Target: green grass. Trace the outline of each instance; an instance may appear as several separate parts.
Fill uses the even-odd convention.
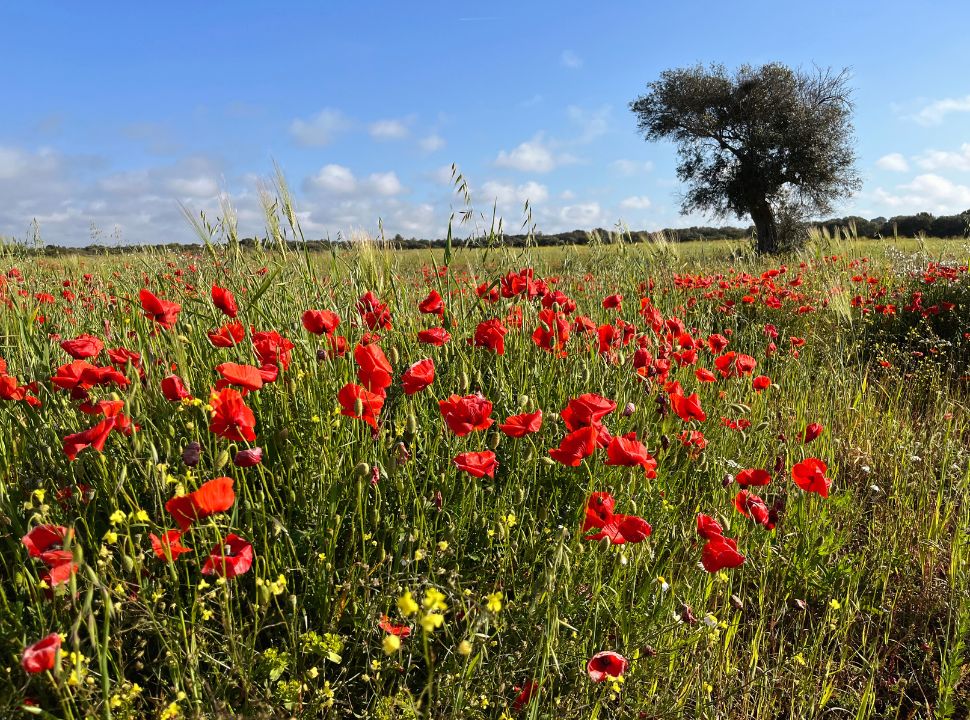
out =
[[[851,260],[869,257],[867,272],[888,289],[913,287],[895,251],[966,262],[967,246],[959,242],[828,242],[783,260],[803,297],[775,309],[745,302],[731,278],[779,266],[727,243],[586,246],[581,248],[455,250],[448,273],[438,277],[443,251],[392,252],[366,242],[325,255],[236,254],[220,248],[196,258],[150,253],[118,258],[5,259],[0,269],[18,266],[25,280],[7,282],[0,319],[0,354],[20,381],[38,380],[42,409],[0,400],[0,717],[26,717],[24,698],[37,702],[30,713],[59,718],[105,717],[644,718],[961,718],[970,713],[967,655],[970,609],[967,532],[970,525],[970,414],[959,352],[944,362],[909,362],[904,348],[867,345],[872,319],[849,305],[859,288]],[[560,359],[531,343],[539,303],[504,299],[493,307],[478,301],[473,288],[524,266],[550,279],[599,325],[616,317],[599,302],[614,291],[624,294],[622,317],[644,330],[638,299],[648,294],[665,317],[679,316],[698,338],[731,330],[731,349],[753,355],[774,386],[757,395],[746,377],[701,386],[688,366],[670,375],[702,398],[707,449],[692,453],[676,439],[687,425],[672,413],[657,414],[661,385],[640,380],[631,368],[632,345],[612,364],[574,335]],[[205,402],[220,362],[256,363],[248,340],[234,349],[213,348],[204,333],[225,321],[207,297],[213,283],[235,291],[244,324],[281,333],[296,345],[289,371],[245,400],[255,413],[264,464],[245,470],[231,465],[232,444],[209,432]],[[70,359],[48,335],[107,334],[110,342],[142,353],[148,380],[114,392],[140,429],[131,438],[112,434],[101,454],[88,448],[70,463],[61,450],[61,438],[96,423],[45,380]],[[396,370],[376,438],[364,423],[338,414],[337,390],[356,379],[353,358],[319,360],[324,343],[299,326],[305,308],[334,309],[351,348],[361,335],[353,304],[368,289],[390,305],[394,327],[379,341]],[[555,414],[586,391],[600,393],[619,406],[605,421],[615,435],[635,430],[659,462],[653,481],[638,468],[604,466],[604,452],[568,469],[547,458],[567,430]],[[184,540],[193,551],[169,565],[154,557],[147,536],[174,527],[163,506],[171,496],[225,473],[236,480],[237,501],[230,511],[200,522]],[[489,430],[458,439],[444,427],[436,400],[478,390],[494,403],[493,419],[540,407],[547,415],[540,433],[516,440]],[[48,601],[20,537],[42,521],[73,526],[79,572]],[[622,547],[584,541],[579,527],[589,492],[612,491],[619,511],[643,516],[654,528],[647,541]],[[786,508],[774,532],[749,522],[731,507],[738,487],[722,482],[742,467],[775,468],[784,469],[759,495]],[[711,575],[700,568],[701,544],[694,527],[698,511],[716,516],[747,558],[743,566]],[[199,573],[209,549],[229,530],[253,542],[256,560],[250,572],[222,583]],[[416,344],[415,333],[433,322],[416,311],[431,284],[446,298],[454,339],[441,349]],[[524,328],[509,331],[504,357],[465,343],[479,321],[506,315],[521,305]],[[57,671],[28,677],[18,665],[22,648],[53,631],[66,635]],[[136,303],[145,276],[153,289],[184,306],[174,330],[158,333]],[[798,490],[787,469],[808,455],[827,461],[834,488],[827,500]],[[444,623],[430,632],[397,608],[406,590],[420,602],[432,588],[444,594]],[[450,465],[455,453],[494,447],[501,465],[494,480],[461,475]],[[594,684],[584,670],[589,657],[613,649],[632,661],[622,681]],[[431,388],[408,398],[396,379],[412,361],[431,356],[437,375]],[[201,403],[169,404],[157,389],[172,362]],[[384,613],[413,627],[399,651],[386,655],[378,622]],[[515,689],[534,679],[540,684],[534,702],[514,712]],[[711,288],[683,290],[673,283],[681,275],[717,276]],[[190,440],[202,443],[202,460],[194,470],[181,463],[181,451]],[[58,489],[88,485],[90,502],[55,500]],[[806,446],[794,438],[811,421],[825,424],[823,437]],[[778,326],[778,352],[766,357],[765,322]],[[78,297],[69,316],[59,294],[66,279]],[[752,422],[744,433],[721,426],[721,416]],[[57,294],[57,305],[37,305],[37,292]],[[806,339],[796,359],[789,349],[792,336]],[[503,597],[500,612],[487,606],[495,592]],[[714,369],[706,350],[698,364]],[[730,284],[717,298],[717,278]]]

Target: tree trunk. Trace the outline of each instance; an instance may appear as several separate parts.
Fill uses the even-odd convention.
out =
[[[779,246],[778,229],[772,208],[766,199],[763,198],[751,203],[750,212],[757,234],[757,250],[759,254],[768,254],[778,252]]]

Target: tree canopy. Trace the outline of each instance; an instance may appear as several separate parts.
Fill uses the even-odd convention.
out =
[[[676,143],[679,158],[678,177],[688,185],[682,201],[682,212],[702,211],[721,216],[751,217],[757,231],[759,252],[773,252],[782,248],[786,239],[779,233],[779,214],[806,216],[831,211],[832,202],[861,186],[854,164],[852,109],[847,71],[816,70],[810,74],[774,63],[756,67],[744,65],[732,74],[721,65],[665,70],[630,107],[637,117],[638,128],[647,140],[669,139]]]

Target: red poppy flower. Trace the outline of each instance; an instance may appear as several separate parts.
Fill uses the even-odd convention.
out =
[[[385,389],[391,385],[393,369],[381,347],[375,343],[366,345],[358,344],[354,350],[354,357],[359,366],[357,376],[361,384],[365,389],[381,395],[385,395]]]
[[[166,399],[172,402],[178,402],[185,399],[191,399],[192,395],[188,391],[184,384],[183,380],[177,375],[171,375],[162,379],[161,384],[161,389],[163,394]]]
[[[669,394],[671,406],[679,417],[685,422],[695,419],[701,422],[705,421],[707,417],[701,406],[697,392],[691,395],[686,397],[681,393]]]
[[[171,498],[165,505],[166,510],[170,513],[183,532],[189,529],[192,522],[228,510],[235,503],[235,496],[232,477],[220,477],[206,482],[193,492]]]
[[[139,298],[146,317],[154,320],[166,330],[170,330],[176,323],[181,306],[177,303],[161,299],[156,296],[145,287],[139,292]]]
[[[254,350],[261,365],[272,364],[281,366],[283,370],[288,369],[291,359],[291,351],[295,347],[292,342],[275,331],[253,333],[252,339]]]
[[[420,343],[441,347],[450,341],[451,335],[443,327],[436,327],[422,330],[417,333],[417,338]]]
[[[232,388],[224,388],[217,394],[213,393],[210,397],[209,403],[213,410],[213,415],[209,427],[209,431],[229,440],[239,442],[243,441],[252,442],[256,439],[255,426],[256,422],[254,413],[245,403],[239,391]]]
[[[59,586],[69,582],[72,576],[77,573],[79,567],[77,563],[69,561],[64,561],[51,566],[48,572],[43,575],[41,579],[51,588]]]
[[[717,521],[705,514],[699,513],[697,516],[697,532],[703,538],[709,540],[723,535],[723,529]]]
[[[263,450],[258,447],[254,447],[241,450],[236,453],[233,458],[233,464],[238,467],[246,468],[258,465],[262,462]]]
[[[393,624],[386,614],[382,614],[378,626],[382,630],[387,634],[394,635],[400,638],[405,639],[411,635],[411,628],[405,624]]]
[[[386,304],[380,302],[376,296],[371,292],[367,290],[357,301],[356,307],[360,316],[371,330],[383,329],[388,330],[392,329],[391,320],[391,315]]]
[[[576,398],[571,399],[561,413],[561,417],[569,430],[574,431],[585,426],[596,425],[607,415],[613,412],[617,406],[613,401],[593,393],[587,393]]]
[[[227,385],[232,385],[244,388],[245,390],[252,391],[259,390],[263,385],[263,380],[259,369],[251,365],[247,365],[228,362],[216,367],[217,372],[223,376],[224,380],[217,384],[217,389],[221,389]]]
[[[103,449],[104,445],[111,431],[115,426],[117,421],[116,417],[109,417],[92,427],[78,433],[67,436],[62,441],[63,451],[71,461],[75,460],[80,451],[88,447],[92,447],[100,453]]]
[[[721,353],[729,345],[729,340],[724,335],[718,334],[712,334],[707,339],[707,344],[712,354],[716,354]]]
[[[562,348],[568,341],[570,334],[570,322],[565,314],[549,309],[545,309],[539,312],[539,320],[540,324],[532,334],[532,339],[535,344],[547,352],[562,352]]]
[[[72,357],[78,360],[95,357],[99,354],[104,347],[104,343],[96,337],[86,334],[82,334],[76,338],[69,340],[61,341],[60,346]]]
[[[771,379],[767,376],[761,375],[754,378],[752,382],[753,387],[755,391],[760,392],[770,387],[771,383]]]
[[[519,438],[536,432],[541,428],[542,422],[542,410],[540,409],[533,413],[526,413],[509,416],[504,423],[498,425],[499,430],[510,437]]]
[[[21,539],[23,544],[27,549],[30,557],[40,557],[45,553],[62,547],[65,540],[71,532],[67,527],[49,524],[45,524],[34,527]]]
[[[182,532],[178,530],[168,530],[159,537],[152,533],[149,534],[150,541],[154,552],[157,557],[168,562],[174,562],[180,555],[192,551],[188,548],[184,547],[181,543]]]
[[[587,663],[587,672],[592,681],[598,683],[622,676],[629,666],[628,660],[616,652],[610,651],[603,651],[594,655]]]
[[[656,477],[657,462],[642,443],[637,440],[635,431],[628,434],[629,435],[613,437],[607,447],[608,458],[605,464],[608,465],[632,467],[638,465],[644,468],[647,477],[651,479]]]
[[[213,285],[211,289],[211,295],[213,304],[231,319],[236,319],[238,312],[238,307],[234,296],[232,292],[219,286]]]
[[[435,375],[435,368],[433,360],[429,358],[420,360],[409,366],[402,376],[401,381],[404,392],[408,395],[412,395],[425,389],[433,382]]]
[[[230,532],[221,543],[215,545],[201,571],[204,575],[214,575],[230,579],[248,572],[252,565],[254,557],[253,547],[248,541]]]
[[[623,295],[619,294],[614,294],[603,298],[602,305],[604,309],[619,309],[622,305]]]
[[[498,319],[494,318],[479,323],[472,338],[467,342],[476,347],[484,347],[494,352],[498,355],[504,355],[505,350],[504,337],[508,332],[508,328]]]
[[[771,475],[766,471],[762,469],[755,469],[744,469],[738,472],[735,479],[737,483],[743,487],[756,486],[765,486],[769,484],[771,480]]]
[[[576,467],[580,465],[583,459],[591,455],[595,452],[597,445],[598,432],[597,428],[590,426],[584,426],[570,433],[563,438],[558,448],[550,449],[549,454],[553,459],[562,464],[571,467]]]
[[[430,314],[443,316],[445,309],[442,297],[437,290],[432,289],[426,298],[419,303],[419,311],[423,314]]]
[[[339,325],[340,321],[339,317],[333,312],[326,310],[306,310],[302,316],[302,324],[305,329],[310,332],[317,335],[333,335]]]
[[[804,444],[807,444],[818,438],[824,430],[824,426],[819,423],[812,423],[807,425],[804,431],[800,436]]]
[[[695,375],[699,381],[707,383],[716,382],[717,378],[712,372],[705,368],[697,368],[695,371]]]
[[[445,400],[439,401],[439,409],[446,424],[455,435],[463,437],[477,430],[485,430],[493,424],[494,420],[489,417],[493,407],[492,403],[480,394],[480,393],[464,396],[452,395]]]
[[[639,543],[651,534],[653,528],[643,519],[636,516],[614,513],[615,500],[609,493],[601,492],[592,493],[587,502],[582,529],[583,533],[594,529],[600,531],[583,539],[597,541],[605,537],[614,544]]]
[[[770,530],[775,527],[775,523],[772,521],[770,512],[768,507],[764,500],[757,495],[747,490],[741,490],[734,499],[734,505],[739,513]]]
[[[59,633],[52,633],[39,641],[25,648],[22,655],[21,664],[26,673],[35,674],[54,669],[56,665],[57,654],[61,647],[61,639]]]
[[[468,473],[474,477],[479,478],[486,476],[493,478],[498,465],[494,451],[489,450],[478,452],[467,452],[457,455],[453,460],[454,465],[460,470]]]
[[[736,540],[718,535],[711,538],[702,549],[702,564],[709,573],[714,573],[724,569],[737,567],[744,563],[745,557],[737,551],[737,545]]]
[[[715,359],[715,365],[723,377],[739,377],[745,374],[749,374],[753,371],[757,364],[756,360],[752,357],[748,355],[733,352],[729,352]]]
[[[225,348],[237,346],[245,337],[245,328],[241,322],[234,322],[225,324],[217,330],[207,332],[207,336],[211,344],[216,347]]]
[[[824,476],[828,465],[816,458],[808,458],[793,466],[791,471],[793,480],[798,487],[807,492],[814,492],[827,499],[832,480]]]
[[[539,690],[539,683],[535,680],[530,680],[522,687],[512,687],[518,693],[512,704],[512,708],[513,712],[519,712],[528,705]]]
[[[377,419],[384,403],[384,396],[373,393],[358,385],[348,383],[338,393],[338,401],[342,407],[341,414],[353,418],[362,420],[372,427],[377,429]]]

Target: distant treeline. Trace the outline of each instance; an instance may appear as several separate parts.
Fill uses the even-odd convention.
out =
[[[860,238],[915,237],[922,234],[929,237],[946,238],[970,237],[970,209],[957,215],[935,216],[926,212],[904,216],[865,218],[856,215],[810,223],[832,235],[845,230]],[[687,228],[666,228],[658,232],[632,231],[623,235],[625,241],[646,242],[660,234],[673,242],[688,242],[705,240],[741,240],[753,236],[754,227],[733,227],[692,226]],[[614,230],[599,229],[590,231],[578,230],[551,234],[537,233],[531,235],[501,235],[499,242],[503,246],[521,247],[527,244],[540,246],[585,245],[593,243],[611,244],[618,235]],[[131,253],[150,247],[155,249],[178,251],[200,251],[203,247],[198,244],[167,243],[148,246],[124,245],[91,245],[84,247],[67,247],[48,245],[30,252],[51,256],[68,254]],[[389,239],[391,244],[402,249],[419,249],[444,247],[446,239],[405,238],[399,234]],[[328,251],[332,246],[345,244],[343,240],[310,240],[305,244],[310,251]],[[454,239],[453,245],[479,247],[489,243],[484,237],[470,240]],[[240,239],[240,245],[245,248],[256,248],[257,240],[253,238]]]

